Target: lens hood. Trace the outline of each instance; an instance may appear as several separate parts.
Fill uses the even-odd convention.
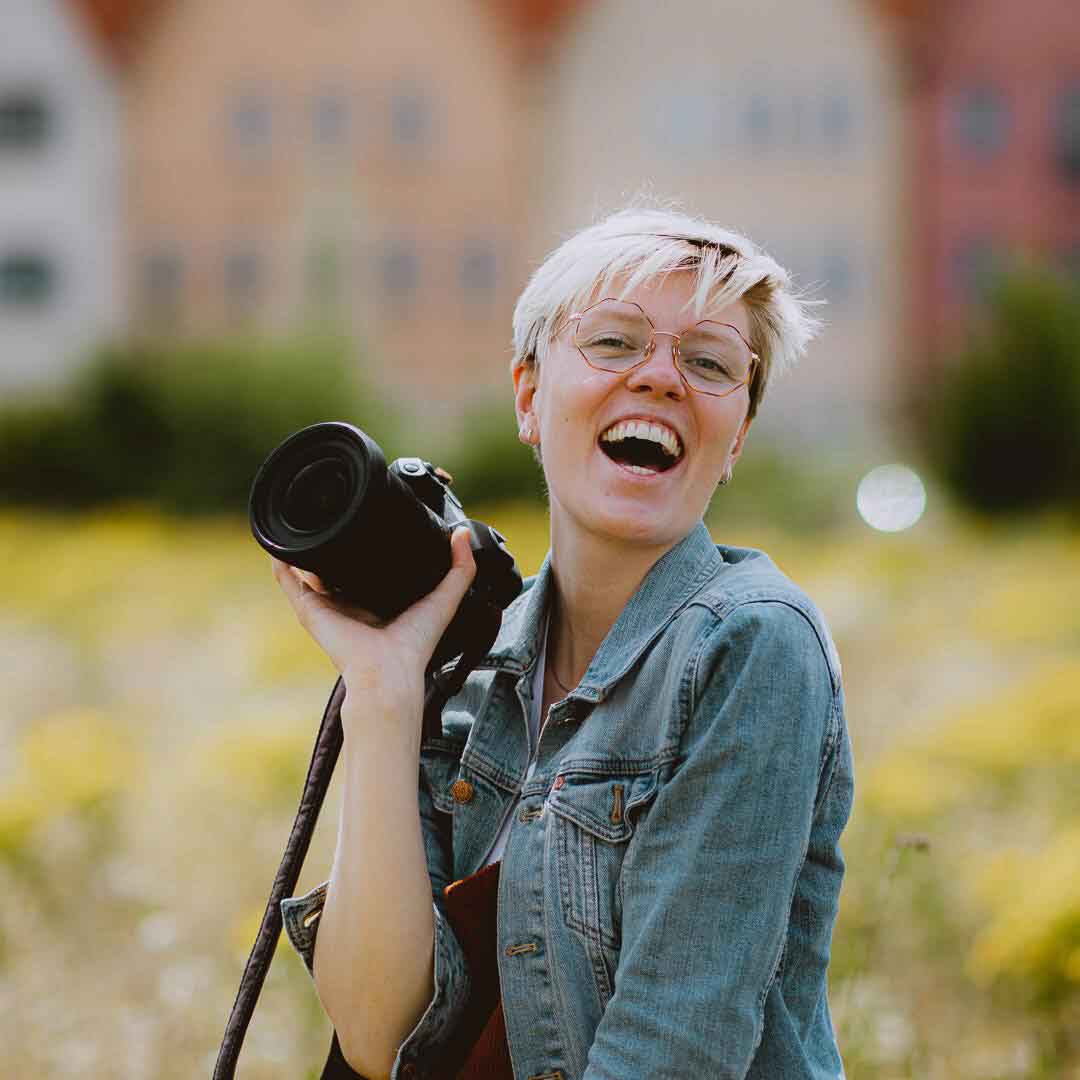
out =
[[[272,452],[256,472],[249,500],[249,521],[256,540],[270,555],[296,566],[304,566],[304,556],[334,545],[342,536],[352,531],[365,504],[372,476],[384,473],[387,465],[380,447],[365,432],[348,423],[335,421],[317,423],[292,434]]]

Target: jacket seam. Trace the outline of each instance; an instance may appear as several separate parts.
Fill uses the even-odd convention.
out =
[[[830,740],[820,771],[818,796],[815,801],[814,810],[815,817],[825,804],[831,792],[837,771],[838,757],[838,752],[841,742],[840,735],[843,724],[841,712],[835,699],[831,705],[831,721],[829,727]]]
[[[761,603],[774,603],[783,605],[798,613],[810,627],[817,641],[829,675],[831,691],[834,697],[838,694],[840,687],[839,673],[834,668],[829,651],[813,612],[809,610],[801,601],[777,593],[773,590],[764,590],[758,594],[743,595],[737,598],[728,597],[721,602],[716,602],[708,596],[696,598],[693,602],[698,603],[712,611],[721,623],[740,607]]]

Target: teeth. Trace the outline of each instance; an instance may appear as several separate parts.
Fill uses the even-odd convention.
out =
[[[681,456],[682,448],[677,435],[670,429],[665,426],[641,420],[628,420],[615,423],[601,435],[602,442],[617,442],[627,438],[645,439],[659,444],[669,456],[676,458]]]

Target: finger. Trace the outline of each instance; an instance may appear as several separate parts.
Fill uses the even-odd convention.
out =
[[[294,572],[302,582],[314,591],[325,596],[330,595],[329,591],[319,576],[310,571],[294,568]]]
[[[419,601],[401,617],[409,623],[418,622],[430,625],[440,636],[457,610],[465,594],[475,578],[476,566],[471,547],[468,527],[458,527],[451,536],[451,567],[439,585],[429,594]]]
[[[304,572],[272,557],[274,577],[284,592],[301,624],[307,628],[312,612],[319,608],[332,605],[330,599],[312,588],[303,576]]]
[[[348,603],[330,592],[320,578],[309,571],[303,571],[271,556],[273,575],[282,588],[298,616],[309,604],[304,602],[305,593],[314,592],[324,601],[320,606],[332,607],[368,626],[377,628],[386,625],[386,620],[367,610]],[[312,578],[315,583],[314,588],[311,583]]]
[[[272,572],[273,576],[291,602],[299,593],[299,582],[292,571],[292,567],[288,564],[271,556]]]
[[[330,596],[330,591],[324,584],[319,576],[310,571],[304,570],[286,563],[271,556],[273,576],[286,588],[292,583],[298,583],[302,588],[292,591],[302,593],[305,588],[324,596]]]

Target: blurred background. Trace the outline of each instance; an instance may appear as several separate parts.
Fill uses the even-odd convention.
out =
[[[1080,20],[1073,0],[413,0],[0,0],[0,558],[8,568],[0,606],[0,1072],[11,1077],[185,1078],[208,1074],[289,826],[334,669],[296,623],[246,525],[246,498],[256,466],[283,437],[311,421],[346,418],[371,432],[392,456],[421,454],[451,469],[469,512],[500,527],[527,573],[547,550],[541,475],[515,436],[509,374],[511,308],[533,268],[566,235],[635,198],[671,203],[747,233],[792,271],[828,324],[803,364],[770,390],[733,482],[713,502],[707,523],[719,541],[763,548],[820,604],[838,640],[857,764],[857,803],[845,840],[848,870],[831,971],[832,1013],[851,1078],[1080,1078]],[[244,1077],[317,1076],[330,1031],[300,960],[281,947],[240,1061]],[[332,791],[300,887],[327,877],[337,820]]]

